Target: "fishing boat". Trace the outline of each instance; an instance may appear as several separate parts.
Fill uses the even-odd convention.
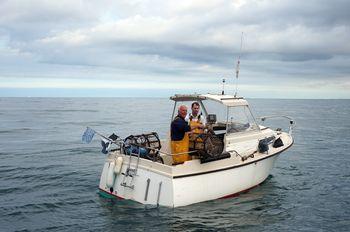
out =
[[[279,116],[286,119],[288,125],[285,130],[279,128],[273,129],[267,126],[258,124],[259,119],[264,122],[268,119],[276,116],[266,116],[258,118],[254,117],[247,100],[242,97],[223,94],[178,94],[170,97],[174,104],[171,120],[175,119],[179,105],[190,105],[194,102],[198,102],[201,107],[201,112],[206,121],[206,129],[198,136],[189,143],[189,149],[187,153],[192,158],[179,164],[174,163],[174,156],[183,155],[183,153],[172,153],[170,136],[161,140],[155,131],[147,134],[131,135],[123,139],[114,134],[108,137],[103,136],[104,153],[108,154],[104,164],[99,184],[99,190],[102,195],[135,201],[147,205],[178,207],[211,200],[233,196],[259,185],[267,178],[279,155],[293,145],[292,131],[294,122],[289,116]]]

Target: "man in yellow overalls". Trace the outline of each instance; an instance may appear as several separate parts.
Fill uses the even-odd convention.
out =
[[[189,134],[191,130],[203,128],[203,126],[202,125],[194,126],[190,126],[185,120],[186,115],[187,117],[187,108],[185,105],[181,105],[178,109],[178,114],[174,119],[171,124],[171,151],[173,155],[173,164],[179,164],[183,163],[188,160],[191,160],[191,156],[188,155],[189,147]]]
[[[202,115],[199,113],[200,109],[200,104],[197,102],[193,102],[191,106],[191,111],[192,111],[185,119],[191,127],[197,128],[195,129],[194,129],[193,133],[200,134],[204,133],[203,132],[204,124],[205,123]]]
[[[195,129],[194,129],[189,137],[189,150],[192,151],[198,149],[201,145],[203,141],[202,136],[201,136],[204,132],[203,127],[204,129],[205,121],[204,123],[204,118],[200,113],[200,104],[197,102],[193,102],[191,106],[191,111],[192,111],[185,119],[192,128],[197,128]],[[198,143],[200,143],[198,148]]]

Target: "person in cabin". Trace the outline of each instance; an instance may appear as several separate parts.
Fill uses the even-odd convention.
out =
[[[203,116],[200,112],[200,104],[197,102],[193,102],[191,106],[191,110],[192,112],[186,116],[185,120],[187,121],[190,126],[196,127],[200,126],[200,128],[194,130],[193,132],[199,134],[203,133],[203,129],[205,126],[205,121]]]
[[[191,134],[189,136],[189,151],[194,151],[201,147],[203,142],[202,135],[204,132],[205,124],[205,120],[203,116],[200,112],[200,104],[197,102],[193,102],[191,106],[191,113],[187,115],[185,120],[187,121],[190,126],[195,128]],[[198,155],[194,153],[193,153],[192,155]]]
[[[191,155],[190,157],[188,153],[189,149],[189,134],[192,130],[199,129],[203,129],[203,125],[189,125],[185,120],[185,119],[187,115],[187,108],[185,105],[181,105],[178,109],[178,114],[174,119],[171,124],[171,151],[173,155],[173,164],[179,164],[183,163],[188,160],[191,160]],[[177,154],[180,153],[182,154]]]

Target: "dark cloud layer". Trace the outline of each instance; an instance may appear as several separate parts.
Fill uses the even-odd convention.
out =
[[[123,78],[131,73],[147,77],[154,75],[170,82],[171,78],[204,77],[210,82],[215,74],[220,75],[233,76],[234,68],[240,49],[241,32],[244,31],[242,62],[242,74],[247,75],[247,80],[257,81],[255,75],[260,72],[266,80],[275,77],[294,83],[295,79],[306,78],[312,82],[334,78],[349,87],[350,33],[350,2],[341,0],[333,1],[316,0],[308,1],[227,1],[223,0],[213,1],[107,1],[36,1],[27,2],[19,1],[0,1],[0,62],[6,66],[0,69],[0,77],[19,76],[32,76],[41,63],[46,68],[41,76],[50,78],[50,65],[66,67],[68,73],[74,66],[92,68],[102,72],[96,72],[93,78],[100,79],[114,75],[116,80]],[[21,72],[11,67],[21,66]],[[82,80],[87,76],[81,75]]]

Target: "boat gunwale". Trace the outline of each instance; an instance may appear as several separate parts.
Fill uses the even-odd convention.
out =
[[[203,175],[211,173],[224,171],[232,169],[239,168],[245,166],[262,161],[263,160],[270,158],[279,154],[283,152],[289,148],[294,144],[293,138],[291,142],[288,146],[281,150],[277,152],[255,160],[250,161],[246,163],[238,164],[218,169],[208,170],[208,171],[192,173],[188,174],[180,175],[173,175],[169,173],[160,171],[151,167],[143,165],[140,162],[139,167],[140,168],[141,167],[146,170],[154,172],[172,179],[176,179],[183,178],[200,175]],[[153,165],[154,163],[158,164],[157,162],[151,161],[146,159],[140,158],[141,159],[145,161],[150,161]],[[159,163],[161,165],[169,166],[170,165],[167,165]],[[170,167],[170,168],[174,168],[176,166],[170,166]]]
[[[201,175],[217,172],[224,171],[241,167],[255,163],[259,162],[266,159],[270,158],[279,154],[291,147],[294,143],[294,140],[292,140],[291,144],[285,148],[275,153],[261,158],[256,160],[245,163],[232,166],[219,169],[212,170],[208,171],[195,173],[182,175],[173,176],[173,179],[183,178],[192,176]]]

